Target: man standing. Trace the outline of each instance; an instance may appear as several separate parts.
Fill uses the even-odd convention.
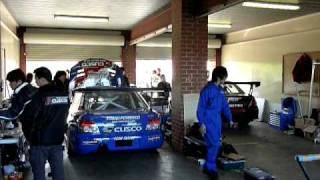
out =
[[[204,135],[207,146],[207,155],[206,162],[204,166],[204,172],[208,174],[211,180],[215,180],[218,179],[217,167],[216,162],[217,158],[221,145],[221,141],[222,137],[221,133],[222,127],[222,121],[221,116],[223,115],[229,122],[232,127],[232,123],[233,124],[231,112],[229,107],[228,102],[220,85],[224,84],[224,82],[228,75],[226,68],[219,66],[213,70],[212,75],[212,81],[207,84],[201,91],[198,105],[197,114],[198,119],[201,126],[201,129]]]
[[[69,88],[68,90],[69,86],[69,82],[67,78],[67,75],[65,71],[57,71],[54,77],[54,81],[55,85],[63,90],[63,91],[68,92]]]
[[[163,92],[158,93],[159,96],[162,97],[163,97],[168,100],[170,94],[171,88],[171,87],[170,83],[167,82],[164,74],[163,74],[159,77],[161,78],[161,82],[159,83],[157,87],[162,89],[165,91]]]
[[[20,117],[22,123],[30,125],[26,131],[25,135],[30,144],[30,161],[34,177],[34,180],[45,180],[45,164],[48,159],[51,168],[53,180],[64,180],[63,157],[63,149],[62,145],[64,138],[65,123],[69,106],[68,94],[52,83],[52,76],[50,71],[44,67],[40,67],[34,71],[36,84],[39,86],[39,91],[35,94],[23,113]]]
[[[121,87],[130,87],[129,79],[128,78],[126,74],[125,68],[124,67],[120,67],[120,69],[122,73],[121,83]]]
[[[160,82],[160,78],[157,74],[157,71],[155,70],[152,71],[151,80],[151,87],[157,87],[158,83]]]

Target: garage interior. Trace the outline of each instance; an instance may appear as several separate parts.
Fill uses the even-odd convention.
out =
[[[124,67],[130,82],[138,87],[148,87],[152,70],[160,67],[172,87],[172,122],[173,134],[172,145],[166,144],[156,152],[144,152],[108,154],[100,153],[88,156],[69,158],[67,153],[64,158],[66,179],[203,179],[208,179],[201,171],[196,160],[183,155],[184,139],[188,126],[197,121],[196,112],[200,91],[207,82],[214,67],[222,65],[228,69],[228,81],[240,82],[249,81],[260,81],[262,86],[253,89],[259,110],[259,117],[244,130],[232,129],[225,132],[226,140],[234,146],[240,154],[246,157],[246,167],[261,167],[279,179],[304,180],[304,175],[294,159],[295,155],[315,154],[319,153],[319,145],[309,139],[286,134],[279,130],[279,124],[270,124],[270,118],[275,115],[279,118],[283,99],[290,96],[300,101],[299,114],[310,115],[311,110],[316,113],[315,117],[320,118],[319,94],[320,90],[320,72],[316,66],[314,87],[311,106],[309,98],[310,83],[296,85],[292,79],[292,68],[303,53],[307,53],[315,60],[320,60],[320,2],[316,0],[261,0],[257,2],[298,5],[300,9],[290,10],[246,7],[242,4],[249,1],[241,0],[124,0],[120,1],[102,0],[82,1],[76,0],[1,0],[0,8],[1,32],[1,80],[5,82],[6,73],[16,68],[21,68],[27,73],[41,66],[46,66],[54,73],[58,70],[68,70],[80,60],[95,57],[106,58]],[[55,18],[60,15],[107,17],[107,22],[66,21]],[[313,179],[320,179],[319,162],[306,163],[306,168]],[[220,179],[243,179],[243,174],[238,171],[227,171],[219,170]],[[12,92],[3,82],[2,99],[9,98]],[[26,180],[32,179],[31,171],[26,173]]]

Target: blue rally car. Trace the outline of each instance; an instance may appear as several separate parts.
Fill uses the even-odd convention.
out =
[[[120,68],[108,60],[99,58],[91,58],[79,62],[75,66],[71,68],[70,77],[70,97],[72,101],[67,122],[68,126],[66,137],[66,142],[69,155],[82,154],[87,154],[96,152],[100,149],[111,151],[153,150],[160,148],[164,142],[163,121],[159,114],[151,109],[141,94],[142,89],[127,87],[122,87]]]
[[[81,88],[74,91],[74,95],[73,102],[70,108],[68,123],[67,138],[68,155],[81,154],[86,154],[96,152],[100,149],[103,148],[109,151],[128,151],[132,150],[157,149],[161,147],[164,141],[164,134],[162,128],[162,123],[159,114],[151,110],[149,106],[140,94],[139,89],[133,88],[98,87],[97,87],[91,87],[87,88]]]

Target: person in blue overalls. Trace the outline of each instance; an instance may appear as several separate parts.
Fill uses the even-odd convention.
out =
[[[197,115],[199,122],[201,126],[201,130],[204,135],[205,140],[207,145],[207,154],[206,161],[204,165],[204,172],[208,174],[211,180],[218,179],[218,175],[217,171],[216,160],[221,146],[222,136],[222,115],[233,127],[232,115],[226,98],[223,89],[219,86],[225,83],[224,82],[228,75],[226,68],[222,66],[218,66],[213,70],[212,75],[212,81],[207,84],[201,91],[197,111]]]

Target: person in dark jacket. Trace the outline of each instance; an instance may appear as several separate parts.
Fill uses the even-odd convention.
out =
[[[201,91],[197,111],[197,115],[199,122],[201,126],[201,130],[204,135],[205,140],[207,145],[207,156],[206,161],[204,167],[204,172],[208,174],[211,180],[215,180],[218,179],[216,160],[221,146],[222,134],[221,136],[222,124],[222,120],[221,116],[224,116],[226,120],[228,120],[231,126],[233,125],[232,116],[228,103],[223,90],[219,85],[222,85],[227,77],[227,70],[222,66],[218,66],[213,70],[212,75],[212,81],[207,84]]]
[[[26,77],[26,82],[30,84],[32,83],[33,78],[33,74],[32,73],[28,73]]]
[[[52,83],[52,76],[50,71],[44,67],[40,67],[34,71],[36,83],[39,87],[38,92],[33,96],[31,101],[27,106],[20,118],[22,123],[31,125],[27,127],[30,127],[25,135],[30,145],[30,161],[34,177],[34,180],[45,180],[45,164],[48,159],[51,168],[53,180],[64,180],[63,157],[63,148],[62,144],[64,140],[65,125],[69,107],[69,103],[68,94]]]
[[[13,70],[8,73],[6,78],[9,82],[10,87],[13,91],[13,95],[12,95],[10,100],[10,104],[9,108],[0,110],[0,120],[13,120],[15,121],[22,112],[27,104],[30,103],[32,97],[36,92],[36,88],[33,87],[33,86],[26,82],[26,76],[22,70],[20,69],[17,69]]]
[[[57,71],[54,77],[54,82],[56,86],[62,89],[64,90],[62,91],[68,92],[69,84],[69,80],[67,78],[67,73],[64,71]]]
[[[163,74],[161,75],[160,76],[161,82],[159,83],[157,87],[163,89],[164,91],[165,92],[160,92],[157,94],[161,97],[165,97],[163,98],[168,99],[170,94],[171,88],[171,87],[170,83],[166,82],[166,79],[164,74]]]
[[[120,67],[121,73],[122,71],[122,75],[121,82],[122,80],[121,85],[121,87],[130,87],[129,79],[128,78],[126,74],[125,68],[124,67]]]

